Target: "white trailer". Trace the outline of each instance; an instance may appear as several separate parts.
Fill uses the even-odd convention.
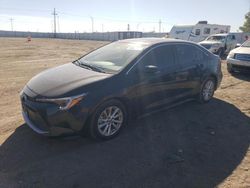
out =
[[[180,39],[185,40],[196,42],[200,42],[204,40],[209,36],[214,34],[225,33],[229,33],[230,31],[230,26],[228,25],[209,24],[208,23],[207,21],[201,21],[194,25],[189,25],[177,26],[173,26],[168,36],[170,38]]]

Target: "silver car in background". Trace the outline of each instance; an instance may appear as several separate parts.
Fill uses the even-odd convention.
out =
[[[230,52],[227,58],[227,68],[229,73],[233,73],[236,71],[250,71],[250,40],[246,41],[239,47],[235,49]]]

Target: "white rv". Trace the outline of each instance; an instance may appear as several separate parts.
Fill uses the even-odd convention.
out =
[[[200,21],[195,25],[177,26],[173,26],[168,36],[170,38],[180,39],[185,40],[196,42],[198,42],[202,41],[208,37],[209,36],[214,34],[225,33],[229,33],[230,31],[230,26],[228,25],[224,25],[210,24],[209,25],[207,21]]]

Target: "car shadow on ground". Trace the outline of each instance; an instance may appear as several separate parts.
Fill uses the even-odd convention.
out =
[[[112,140],[104,142],[96,142],[83,137],[51,139],[34,134],[26,125],[20,126],[0,147],[0,187],[116,187],[210,187],[214,187],[226,179],[241,162],[249,148],[250,138],[250,118],[233,105],[218,99],[214,99],[210,103],[203,105],[192,102],[136,120],[124,129],[118,137]]]

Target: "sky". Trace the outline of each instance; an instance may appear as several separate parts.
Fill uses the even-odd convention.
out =
[[[0,0],[0,30],[8,30],[23,31],[53,32],[53,17],[52,13],[54,8],[56,8],[57,15],[56,17],[57,31],[62,32],[93,32],[124,31],[128,30],[128,24],[131,31],[158,32],[169,32],[173,25],[193,25],[202,20],[206,20],[212,24],[231,25],[231,31],[236,32],[244,22],[244,15],[250,10],[250,0],[174,0],[129,0],[125,1],[113,0],[56,0]],[[161,30],[159,27],[161,24]]]

